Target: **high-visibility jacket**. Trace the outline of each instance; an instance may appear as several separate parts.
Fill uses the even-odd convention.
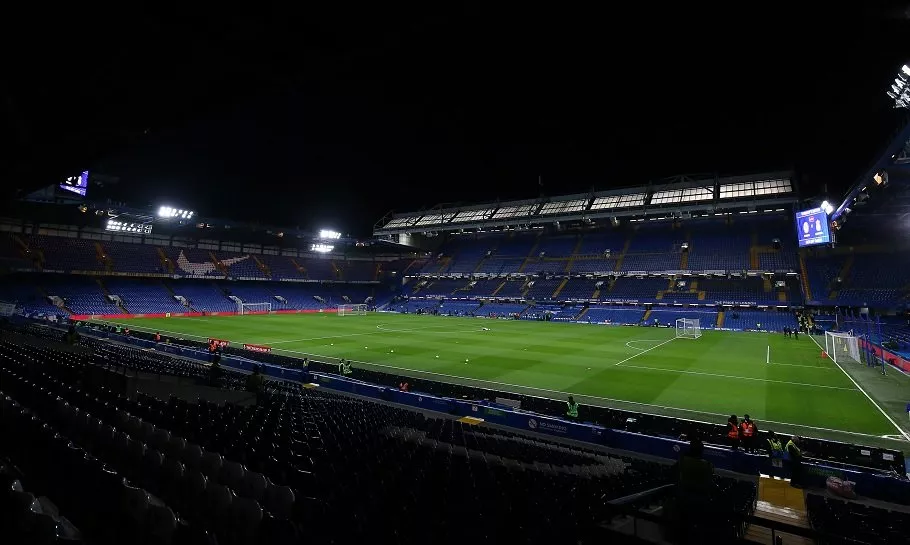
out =
[[[776,457],[778,458],[783,456],[783,448],[782,444],[778,439],[774,438],[767,439],[769,447],[771,457]]]
[[[751,422],[743,421],[740,425],[741,433],[744,438],[750,438],[754,435],[755,425]]]
[[[731,422],[728,422],[729,429],[727,434],[728,438],[733,439],[739,439],[739,430],[737,426]]]
[[[567,416],[575,418],[578,416],[578,408],[579,404],[576,402],[573,403],[567,402],[567,413],[566,411]]]
[[[787,442],[786,446],[786,450],[789,456],[790,460],[795,462],[801,460],[802,456],[801,451],[797,445],[791,439]]]

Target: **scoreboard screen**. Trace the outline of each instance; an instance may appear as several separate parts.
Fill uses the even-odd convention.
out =
[[[820,208],[814,208],[809,210],[801,211],[796,213],[796,227],[799,247],[805,247],[830,243],[830,235],[828,217],[824,210]]]
[[[63,190],[78,194],[82,196],[86,196],[89,176],[89,171],[87,170],[76,176],[70,176],[58,186]]]

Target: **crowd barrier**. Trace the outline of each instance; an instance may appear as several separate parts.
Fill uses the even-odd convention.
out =
[[[881,358],[886,362],[896,367],[906,373],[910,373],[910,360],[894,352],[888,350],[876,344],[871,344],[871,348],[875,356]],[[866,341],[861,339],[860,342],[861,347],[866,348],[870,344]]]
[[[130,314],[126,313],[106,314],[76,314],[69,316],[70,320],[80,321],[99,320],[108,320],[115,321],[119,319],[150,318],[170,318],[191,317],[214,316],[236,316],[241,315],[231,310],[230,312],[196,312],[174,313],[146,313]],[[243,315],[272,314],[304,314],[337,313],[337,308],[329,308],[325,309],[286,309],[270,311],[245,311]]]

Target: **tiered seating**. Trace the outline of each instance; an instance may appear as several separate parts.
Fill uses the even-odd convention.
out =
[[[213,283],[205,282],[185,282],[181,283],[175,283],[172,288],[176,294],[185,297],[193,310],[201,312],[233,312],[237,310],[236,303],[228,299],[224,292]]]
[[[411,292],[423,296],[447,296],[452,295],[458,289],[465,287],[469,281],[464,279],[441,279],[433,280],[431,279],[425,286],[419,287],[415,284]]]
[[[875,306],[886,305],[902,298],[910,287],[910,259],[905,255],[895,255],[857,254],[852,266],[842,283],[837,300],[848,304],[867,305]]]
[[[620,324],[639,324],[647,309],[640,307],[606,306],[600,307],[591,306],[582,317],[582,321],[597,323],[609,322]]]
[[[701,329],[713,329],[716,324],[718,312],[714,311],[688,310],[677,310],[670,308],[665,309],[660,307],[653,307],[651,313],[648,318],[648,322],[653,323],[656,319],[658,324],[663,325],[667,324],[674,325],[677,319],[685,318],[690,319],[698,319]]]
[[[836,280],[841,272],[846,261],[847,256],[828,256],[824,257],[810,257],[806,259],[808,271],[808,278],[813,297],[816,301],[827,301],[831,290],[837,285]]]
[[[520,304],[492,303],[487,303],[481,307],[475,312],[479,315],[488,315],[496,317],[503,317],[521,313],[528,308],[528,305]]]
[[[180,313],[190,310],[177,301],[160,280],[156,279],[126,279],[118,277],[106,277],[104,283],[110,293],[121,297],[128,312],[145,314],[156,313]]]
[[[691,233],[687,268],[691,270],[745,270],[750,269],[750,262],[749,249],[751,242],[751,234],[739,226],[723,226],[712,224],[710,225],[700,225],[693,229]]]
[[[798,260],[797,253],[792,249],[783,249],[776,252],[767,252],[759,253],[759,264],[761,269],[766,271],[789,270],[798,270]]]
[[[556,235],[549,237],[541,238],[538,243],[534,251],[538,254],[543,254],[549,258],[555,258],[559,257],[563,258],[571,256],[578,241],[578,235],[571,234],[569,235]]]
[[[106,268],[98,259],[96,248],[93,241],[86,240],[36,235],[28,238],[27,243],[30,248],[40,249],[44,257],[43,269],[47,270],[64,271],[102,271]]]
[[[798,328],[798,323],[795,314],[790,313],[767,311],[753,311],[736,309],[725,311],[724,327],[734,329],[757,329],[760,323],[761,330],[780,332],[786,327],[793,329]]]
[[[342,271],[342,279],[346,281],[370,281],[375,280],[376,270],[376,264],[371,261],[346,260],[340,264]]]
[[[523,289],[526,284],[525,280],[509,280],[502,289],[500,289],[496,295],[498,297],[513,298],[522,297]]]
[[[619,277],[616,280],[612,290],[607,293],[602,289],[601,292],[601,299],[609,300],[626,299],[651,300],[655,299],[658,291],[667,289],[669,283],[668,279],[657,277],[638,278],[630,277]]]
[[[31,278],[25,277],[17,276],[13,278],[4,278],[0,283],[0,301],[16,303],[21,308],[28,313],[65,314],[65,312],[50,303]]]
[[[439,307],[439,313],[450,316],[471,316],[480,307],[480,303],[474,302],[457,301],[445,300]]]
[[[542,300],[546,300],[551,299],[553,293],[562,282],[562,279],[558,278],[547,279],[539,278],[534,280],[526,295],[527,299]]]
[[[254,259],[247,253],[240,253],[224,251],[213,252],[218,260],[227,268],[230,276],[234,278],[253,279],[267,279],[266,275],[258,266]]]
[[[292,260],[293,258],[287,256],[265,255],[257,256],[262,263],[268,267],[273,280],[290,279],[302,279],[306,278],[305,274],[299,270]]]
[[[825,543],[879,543],[891,545],[910,545],[910,535],[906,530],[910,525],[910,514],[822,496],[815,494],[807,494],[806,499],[807,513],[812,527],[831,536],[838,536],[832,540],[825,540]]]
[[[149,245],[107,241],[103,243],[115,272],[134,273],[149,273],[166,274],[170,272],[162,263],[157,247]]]
[[[609,250],[612,255],[619,254],[625,245],[626,235],[625,231],[612,230],[611,231],[587,232],[583,234],[581,243],[575,255],[582,256],[598,256],[603,255],[605,251]]]
[[[30,269],[34,268],[34,264],[32,260],[23,254],[22,246],[15,240],[11,234],[0,234],[0,266],[6,267],[12,269]]]
[[[748,277],[744,278],[698,278],[698,289],[706,292],[706,299],[714,301],[759,302],[776,300],[776,293],[765,293],[762,279],[755,277]]]
[[[604,294],[607,290],[607,281],[596,280],[584,278],[572,278],[563,288],[559,295],[559,299],[589,299],[593,297],[598,282],[603,282],[601,289]]]
[[[92,278],[77,276],[53,276],[41,276],[43,286],[49,295],[62,297],[67,308],[78,314],[108,314],[121,312],[115,304],[108,301],[97,281]]]
[[[600,257],[592,258],[588,257],[582,258],[574,258],[570,271],[572,273],[576,273],[597,272],[601,273],[614,271],[616,266],[617,260],[614,253],[609,257]]]

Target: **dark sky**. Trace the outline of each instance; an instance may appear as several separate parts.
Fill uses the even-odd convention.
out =
[[[207,14],[173,22],[170,14],[150,14],[127,21],[85,27],[84,37],[42,59],[20,58],[15,68],[24,76],[8,86],[6,106],[19,132],[17,174],[30,180],[86,167],[122,178],[116,195],[135,204],[172,202],[214,216],[312,228],[328,226],[363,236],[387,210],[409,211],[443,202],[536,197],[538,175],[543,176],[544,192],[552,195],[634,185],[670,175],[705,173],[735,174],[796,167],[809,194],[827,185],[836,196],[868,166],[897,119],[884,94],[900,65],[910,59],[907,18],[899,13],[777,13],[665,12],[653,7],[641,12],[462,12],[435,16],[392,13],[236,15]]]

